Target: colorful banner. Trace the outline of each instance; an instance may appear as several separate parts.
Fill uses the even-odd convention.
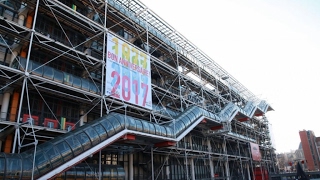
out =
[[[105,95],[114,97],[120,100],[139,106],[152,110],[151,83],[150,56],[141,51],[113,35],[108,32],[107,51],[106,76],[106,80]]]
[[[259,149],[259,145],[254,143],[251,143],[250,141],[250,143],[252,158],[254,161],[261,161],[261,154]]]

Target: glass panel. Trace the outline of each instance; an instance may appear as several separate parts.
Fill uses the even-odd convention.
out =
[[[99,92],[95,84],[94,83],[90,83],[90,92],[94,93],[98,93]]]
[[[149,133],[149,126],[148,122],[147,122],[143,120],[141,120],[143,127],[143,132],[148,133]]]
[[[33,164],[31,158],[33,158],[33,153],[31,154],[25,155],[23,152],[22,156],[23,166],[23,170],[22,179],[25,180],[30,180],[32,176],[32,172],[34,172],[34,177],[35,175],[35,177],[39,175],[39,174],[38,170],[36,166],[35,167],[34,171],[33,170]]]
[[[169,127],[165,127],[167,133],[167,137],[172,138],[174,137],[173,128]]]
[[[92,147],[91,144],[91,142],[87,134],[83,132],[81,134],[80,132],[77,136],[76,134],[76,137],[82,145],[84,151],[85,151],[90,148]]]
[[[37,75],[42,76],[43,72],[43,65],[42,67],[40,63],[33,62],[32,68],[33,70],[32,69],[32,74],[33,74]]]
[[[127,117],[126,121],[127,119],[128,123],[129,124],[128,129],[132,130],[136,130],[136,124],[135,119],[134,119],[131,117]]]
[[[114,128],[115,132],[118,132],[122,129],[121,126],[120,122],[116,119],[118,118],[116,118],[112,115],[110,113],[108,117],[111,117],[113,119],[110,121]]]
[[[111,113],[113,114],[109,114],[111,115],[118,121],[120,125],[120,129],[118,130],[124,129],[125,125],[125,116],[123,115],[121,115],[117,113]],[[114,127],[116,127],[115,125]]]
[[[71,159],[73,156],[72,150],[71,149],[68,144],[64,141],[62,141],[54,146],[56,146],[56,147],[60,152],[63,158],[64,162],[66,162],[66,161]]]
[[[156,133],[156,135],[163,136],[161,127],[157,124],[154,124],[155,129]]]
[[[156,134],[154,124],[152,123],[148,123],[149,125],[149,133],[152,134]]]
[[[110,168],[108,167],[106,167],[103,172],[103,177],[105,180],[109,180],[111,176]]]
[[[117,169],[115,168],[110,168],[110,174],[111,180],[116,180],[118,176]]]
[[[4,153],[0,153],[0,179],[2,180],[4,178],[5,168],[5,158]]]
[[[53,73],[54,69],[48,66],[44,66],[43,69],[43,77],[49,79],[53,80],[54,72]]]
[[[125,177],[125,173],[124,168],[120,167],[117,167],[118,173],[118,180],[123,180]]]
[[[78,166],[75,167],[76,175],[76,179],[85,179],[85,171],[84,167]]]
[[[78,175],[77,174],[76,167],[72,167],[72,168],[65,172],[64,177],[65,175],[65,178],[69,180],[70,178],[70,180],[73,179],[80,178],[76,176]],[[84,176],[83,179],[85,179]]]
[[[46,155],[43,151],[43,150],[38,147],[36,150],[35,164],[38,168],[40,174],[42,174],[49,171],[51,168],[51,164]]]
[[[57,149],[49,142],[47,142],[45,147],[44,145],[43,147],[43,151],[45,155],[46,153],[48,157],[51,162],[52,168],[54,168],[62,164],[63,162],[61,155]]]
[[[85,79],[81,79],[82,85],[82,87],[81,88],[86,91],[89,91],[89,81]]]
[[[73,76],[73,87],[79,88],[80,90],[81,86],[81,79],[79,77]]]
[[[100,141],[100,139],[97,133],[92,127],[88,127],[88,128],[84,130],[87,134],[91,140],[92,144],[92,146],[93,146],[99,143]]]
[[[143,128],[141,120],[135,120],[136,124],[136,130],[140,132],[143,132]]]
[[[6,179],[18,179],[20,178],[22,165],[21,162],[21,158],[19,154],[6,154]]]
[[[101,124],[98,124],[93,127],[98,134],[102,142],[103,141],[106,139],[107,139],[108,136],[106,131]]]
[[[167,135],[166,128],[164,126],[160,126],[161,134],[161,136],[167,137]],[[158,132],[158,131],[157,130],[157,132]]]
[[[112,124],[107,120],[111,118],[107,117],[106,118],[106,119],[100,122],[101,124],[106,130],[108,134],[108,138],[109,137],[115,134],[115,133],[114,129],[112,125]]]
[[[68,73],[64,72],[64,73],[63,77],[64,75],[63,83],[71,86],[73,85],[73,75],[72,75]]]
[[[70,135],[69,137],[65,139],[66,141],[72,149],[74,156],[78,155],[83,152],[82,146],[81,145],[77,138],[76,139],[74,135]]]
[[[54,70],[54,81],[62,83],[63,81],[63,72],[62,72],[59,70]]]

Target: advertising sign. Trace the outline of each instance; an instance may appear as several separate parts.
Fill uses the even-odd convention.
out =
[[[261,154],[259,149],[259,145],[254,143],[252,143],[250,142],[251,151],[252,155],[252,159],[255,161],[261,161]]]
[[[139,106],[152,110],[151,86],[150,57],[146,54],[115,36],[109,33],[108,32],[107,51],[106,74],[106,82],[105,95],[114,97],[120,100]]]

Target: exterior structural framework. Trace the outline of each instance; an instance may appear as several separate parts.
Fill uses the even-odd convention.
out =
[[[138,0],[2,0],[0,4],[0,101],[1,108],[0,125],[0,179],[124,179],[128,180],[241,179],[268,179],[269,175],[277,172],[274,149],[271,144],[268,121],[265,114],[273,108],[265,101],[258,98],[226,71]]]

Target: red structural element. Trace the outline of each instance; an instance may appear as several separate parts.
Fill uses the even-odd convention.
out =
[[[31,115],[32,120],[33,118],[33,122],[34,124],[32,125],[38,125],[39,121],[39,117],[37,116]],[[30,117],[29,114],[23,114],[23,120],[21,121],[26,122],[27,122]]]
[[[135,140],[136,138],[136,136],[132,134],[127,134],[123,136],[122,139],[127,140]]]
[[[207,121],[208,120],[204,119],[199,123],[207,123]]]
[[[255,180],[265,180],[269,179],[269,177],[267,169],[259,167],[255,167],[254,172]]]
[[[218,130],[223,128],[223,125],[218,125],[220,126],[216,126],[209,128],[212,130]]]
[[[72,131],[73,130],[75,129],[75,124],[70,122],[66,122],[65,125],[65,130],[69,130],[70,127]]]
[[[155,147],[166,147],[173,146],[177,143],[170,141],[165,141],[163,142],[157,143],[156,142]]]
[[[44,120],[44,127],[55,128],[53,129],[58,129],[59,124],[58,121],[58,120],[46,118]]]
[[[262,116],[264,114],[262,113],[258,113],[260,114],[255,114],[255,116]]]
[[[243,122],[249,120],[249,118],[245,117],[247,118],[239,118],[238,121]]]

